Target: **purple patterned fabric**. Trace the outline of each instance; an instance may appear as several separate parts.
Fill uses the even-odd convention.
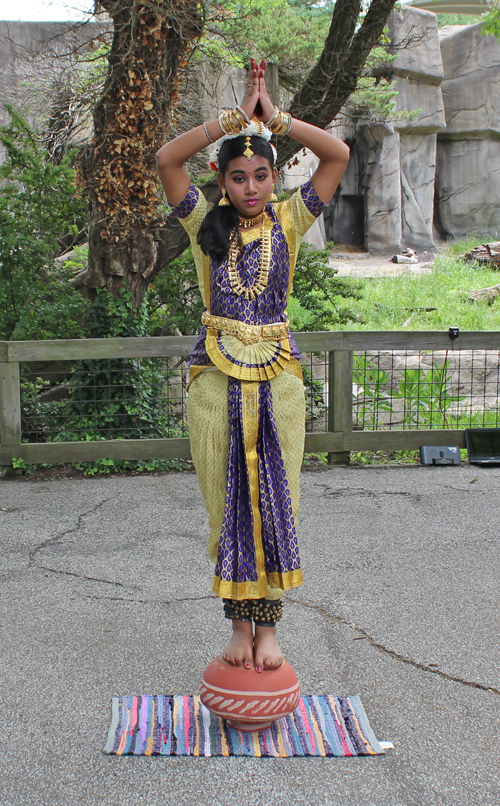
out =
[[[266,205],[266,211],[273,223],[271,242],[272,257],[268,285],[255,299],[248,300],[236,294],[231,287],[226,261],[219,263],[211,262],[211,314],[240,320],[248,324],[256,324],[260,325],[285,320],[285,313],[289,272],[289,262],[288,245],[272,205]],[[238,256],[237,268],[244,288],[252,285],[258,272],[262,239],[258,238],[244,245]]]
[[[226,581],[257,581],[257,573],[252,512],[245,454],[242,417],[241,383],[235,379],[229,378],[228,393],[230,436],[225,510],[219,545],[215,575]]]
[[[211,262],[210,280],[211,288],[211,314],[240,320],[247,324],[266,324],[286,320],[286,310],[289,273],[289,256],[287,243],[273,205],[267,204],[266,211],[273,222],[273,228],[271,236],[272,254],[268,286],[256,299],[248,300],[236,294],[230,284],[226,261],[219,263]],[[237,269],[244,287],[252,286],[258,270],[261,242],[259,238],[245,245],[238,255]],[[190,364],[199,365],[206,363],[205,336],[207,331],[202,331],[191,353]],[[291,358],[300,358],[300,353],[293,337],[290,337]]]
[[[172,208],[171,213],[174,217],[181,219],[185,218],[192,213],[195,208],[198,201],[200,191],[194,185],[190,185],[185,197],[179,204]]]
[[[212,260],[210,264],[211,314],[240,320],[247,324],[268,324],[272,322],[285,321],[289,272],[289,255],[287,242],[273,205],[268,203],[266,211],[273,224],[271,239],[272,253],[269,281],[265,290],[255,300],[247,300],[235,293],[230,284],[226,261],[217,264]],[[246,288],[252,285],[258,270],[261,242],[260,237],[245,245],[238,255],[237,267],[242,283]],[[311,214],[317,217],[321,214],[325,206],[309,180],[299,189],[305,205]],[[173,214],[180,218],[185,218],[193,211],[199,196],[197,187],[191,186],[184,200],[173,209]],[[210,363],[205,348],[206,331],[203,327],[191,353],[190,364],[203,365]],[[300,353],[292,335],[290,339],[291,358],[300,358]]]
[[[283,573],[301,568],[291,499],[272,406],[272,397],[270,381],[260,383],[260,405],[258,454],[259,465],[260,507],[262,522],[262,535],[267,571]]]
[[[311,180],[310,180],[301,186],[300,190],[303,201],[309,212],[317,218],[323,211],[326,206],[326,204],[320,199],[313,186]]]
[[[262,520],[262,538],[267,572],[285,573],[300,569],[300,562],[291,501],[279,440],[273,413],[270,381],[264,381],[259,384],[259,433],[257,447],[259,466],[260,508]],[[258,577],[255,551],[254,526],[245,456],[242,416],[241,384],[238,380],[229,378],[228,393],[230,436],[225,510],[219,546],[215,575],[225,581],[232,582],[257,581]]]

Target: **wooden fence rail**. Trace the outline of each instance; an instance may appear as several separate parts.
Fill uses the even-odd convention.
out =
[[[189,438],[100,440],[90,442],[22,443],[19,362],[182,356],[188,355],[196,340],[196,336],[162,337],[0,342],[0,467],[10,467],[16,457],[22,459],[28,464],[93,461],[100,459],[126,459],[130,460],[190,458]],[[331,462],[348,460],[350,451],[402,450],[417,449],[421,444],[432,445],[452,444],[465,448],[464,431],[455,429],[352,431],[352,399],[353,353],[365,351],[421,351],[500,350],[500,332],[463,332],[453,340],[447,331],[419,331],[407,332],[328,331],[294,334],[301,352],[328,352],[329,383],[327,431],[306,434],[306,452],[327,452]]]

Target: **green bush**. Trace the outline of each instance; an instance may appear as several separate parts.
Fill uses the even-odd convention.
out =
[[[183,435],[181,425],[173,412],[173,401],[166,396],[166,381],[168,370],[162,358],[143,358],[139,359],[85,359],[76,363],[68,387],[69,398],[64,404],[64,423],[54,440],[61,442],[121,439],[143,439],[175,437]],[[131,292],[123,287],[115,297],[108,289],[98,289],[95,301],[88,307],[89,333],[95,338],[118,337],[135,337],[148,335],[149,324],[146,301],[138,312],[134,310]],[[179,460],[146,460],[142,461],[104,459],[93,462],[75,463],[75,467],[90,475],[113,472],[174,469],[186,465]]]
[[[0,178],[4,181],[0,187],[0,339],[7,340],[13,339],[20,340],[56,338],[78,338],[83,336],[83,317],[86,306],[85,300],[68,285],[69,272],[57,266],[53,259],[61,252],[61,236],[75,237],[80,232],[86,213],[86,202],[76,194],[70,156],[65,157],[60,165],[55,165],[50,162],[46,151],[22,116],[7,106],[11,119],[9,124],[0,128],[0,141],[6,152],[5,160],[0,169]]]
[[[350,308],[341,303],[346,299],[361,299],[361,283],[348,278],[338,278],[336,269],[329,266],[331,244],[320,250],[313,249],[307,244],[302,244],[299,253],[295,270],[292,294],[289,301],[288,309],[293,330],[316,331],[329,330],[355,320],[355,315]]]

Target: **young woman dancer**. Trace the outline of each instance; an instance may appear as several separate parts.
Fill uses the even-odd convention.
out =
[[[284,591],[303,584],[295,528],[305,427],[305,403],[299,352],[290,333],[286,307],[301,239],[332,197],[346,167],[350,150],[343,142],[323,130],[285,114],[272,104],[265,86],[265,59],[259,65],[252,59],[246,94],[239,106],[175,138],[157,152],[157,166],[166,196],[190,236],[204,305],[203,326],[191,356],[188,407],[192,456],[210,519],[209,557],[216,563],[213,590],[224,600],[225,616],[232,620],[232,636],[222,655],[229,664],[259,671],[278,668],[284,659],[275,638],[276,624],[282,615]],[[276,151],[269,141],[272,134],[288,134],[320,159],[313,177],[286,201],[277,203],[272,189],[277,178]],[[194,154],[216,143],[216,167],[222,198],[213,208],[190,180],[184,165]]]

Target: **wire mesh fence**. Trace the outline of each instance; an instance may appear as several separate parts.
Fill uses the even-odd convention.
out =
[[[186,410],[188,377],[186,360],[170,356],[158,358],[116,359],[92,359],[69,362],[60,361],[21,364],[21,406],[22,442],[61,442],[91,439],[149,439],[189,436]],[[354,354],[352,388],[353,431],[439,429],[477,427],[500,427],[500,354],[498,350],[425,351],[408,350],[360,351]],[[329,352],[303,353],[302,363],[306,393],[306,430],[310,433],[328,431],[329,383]]]
[[[401,429],[405,430],[460,429],[471,427],[498,427],[500,423],[500,354],[498,350],[426,351],[367,351],[355,354],[353,372],[353,430]]]
[[[42,367],[30,364],[21,364],[21,418],[23,442],[79,441],[87,439],[150,439],[188,436],[186,409],[187,372],[180,360],[172,357],[132,359],[92,359],[75,362],[45,362]]]
[[[329,354],[325,352],[312,352],[302,354],[301,366],[303,370],[306,395],[306,433],[313,433],[327,430],[329,393]]]

